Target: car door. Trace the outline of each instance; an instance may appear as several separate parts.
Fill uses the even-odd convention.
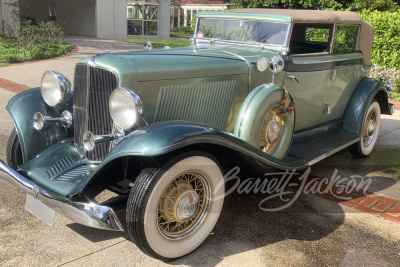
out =
[[[334,65],[330,51],[330,47],[333,29],[333,24],[294,24],[290,44],[290,51],[284,84],[296,103],[296,120],[295,131],[299,131],[308,129],[324,123],[330,118],[327,114],[327,108],[331,83],[331,73]]]
[[[348,24],[337,24],[336,27],[333,45],[333,54],[334,68],[331,75],[332,79],[328,103],[330,107],[330,116],[332,120],[341,118],[343,115],[349,100],[355,88],[361,79],[366,76],[366,69],[364,66],[363,55],[358,49],[359,33],[360,25]]]

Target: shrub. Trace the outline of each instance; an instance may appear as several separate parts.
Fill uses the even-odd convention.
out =
[[[367,11],[363,11],[360,15],[364,20],[370,23],[374,26],[375,34],[372,51],[372,61],[373,63],[383,67],[394,68],[392,67],[400,68],[400,12],[389,12]]]

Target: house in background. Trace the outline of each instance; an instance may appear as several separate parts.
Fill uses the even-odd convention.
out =
[[[194,26],[190,25],[193,18],[195,18],[196,13],[203,11],[219,11],[229,9],[232,4],[232,0],[172,0],[171,5],[171,30],[175,27],[186,26]]]
[[[67,33],[73,35],[93,36],[100,38],[104,38],[121,39],[131,35],[140,38],[155,37],[168,38],[170,35],[170,29],[179,25],[184,26],[190,25],[190,22],[197,12],[205,10],[223,10],[228,8],[231,0],[31,0],[33,5],[31,9],[26,16],[36,21],[47,20],[54,20],[65,25]],[[5,3],[17,0],[0,0],[0,34],[4,34],[10,26],[10,22],[11,12],[10,7]]]

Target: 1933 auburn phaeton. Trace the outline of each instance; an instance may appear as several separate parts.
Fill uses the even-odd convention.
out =
[[[217,221],[223,205],[224,188],[224,170],[251,160],[262,163],[266,171],[277,169],[303,169],[348,146],[353,155],[363,157],[371,153],[377,139],[381,114],[392,114],[393,106],[388,103],[388,86],[368,78],[374,29],[354,13],[310,10],[237,9],[221,12],[202,12],[197,15],[197,23],[191,47],[181,49],[147,49],[137,52],[100,54],[76,63],[73,87],[66,77],[54,71],[44,72],[41,87],[28,90],[13,97],[6,107],[15,125],[7,147],[8,166],[1,161],[1,177],[27,193],[27,209],[51,224],[56,211],[78,223],[92,227],[120,231],[125,230],[110,202],[102,203],[95,198],[106,190],[116,193],[126,206],[126,230],[140,249],[151,256],[164,260],[180,257],[194,250],[207,238]]]

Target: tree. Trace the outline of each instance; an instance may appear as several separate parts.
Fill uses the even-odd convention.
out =
[[[395,11],[399,8],[400,0],[233,0],[238,8],[243,8],[247,7],[251,8],[262,7],[276,8],[299,9],[319,9],[342,10],[359,11],[366,10],[391,11]]]

